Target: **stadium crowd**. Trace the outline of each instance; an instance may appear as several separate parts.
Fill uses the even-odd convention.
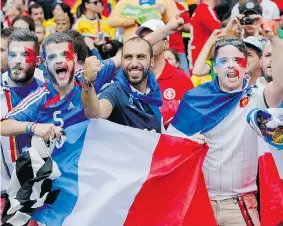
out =
[[[126,126],[184,137],[188,137],[199,143],[208,143],[209,149],[202,168],[211,203],[218,225],[261,225],[257,202],[258,148],[257,135],[246,122],[246,117],[249,111],[256,108],[278,108],[283,106],[283,5],[281,0],[240,0],[231,8],[217,0],[121,0],[113,1],[98,0],[54,1],[48,10],[39,0],[7,0],[1,8],[1,140],[1,213],[8,195],[7,191],[15,161],[25,148],[31,146],[31,139],[33,135],[41,137],[48,143],[50,137],[60,139],[62,134],[61,129],[92,118],[101,118]],[[204,122],[197,118],[191,118],[186,114],[187,108],[204,109],[216,115],[216,124],[212,129],[199,133],[208,127],[208,122]],[[193,126],[196,130],[192,134],[186,129]],[[239,203],[242,199],[245,203],[246,211]],[[37,225],[32,220],[28,225]],[[48,19],[46,11],[51,11]]]

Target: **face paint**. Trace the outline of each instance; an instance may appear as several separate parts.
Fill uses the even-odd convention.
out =
[[[22,45],[11,43],[9,47],[8,58],[8,67],[9,75],[12,81],[16,82],[23,83],[27,82],[33,75],[35,67],[36,55],[33,49],[31,48],[25,47]]]
[[[25,58],[26,63],[30,63],[35,62],[36,58],[35,51],[34,53],[33,49],[27,48],[26,47],[24,48],[26,55],[26,60]]]
[[[237,57],[233,57],[235,58],[220,58],[216,59],[215,64],[217,67],[221,67],[221,68],[229,66],[227,67],[236,67],[238,65],[239,67],[246,68],[247,63],[245,58]]]

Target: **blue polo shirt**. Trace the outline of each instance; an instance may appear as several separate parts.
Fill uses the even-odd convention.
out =
[[[115,82],[108,85],[99,95],[99,99],[107,99],[111,104],[113,108],[112,112],[109,117],[108,120],[119,124],[141,129],[154,130],[159,133],[161,133],[161,124],[156,116],[148,104],[143,103],[124,90],[118,82]]]

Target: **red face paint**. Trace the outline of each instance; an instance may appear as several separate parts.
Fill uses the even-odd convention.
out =
[[[67,61],[69,61],[73,60],[73,56],[74,52],[73,51],[73,47],[71,43],[68,43],[68,48],[69,50],[68,51],[64,51],[64,54]]]
[[[235,69],[234,68],[234,72],[239,79],[240,72],[238,71],[240,70]]]
[[[34,51],[33,50],[33,49],[25,47],[24,46],[24,50],[26,54],[25,59],[26,63],[34,63],[36,60],[36,56]]]
[[[245,58],[237,57],[235,57],[236,59],[237,64],[241,67],[244,68],[246,68],[247,64],[247,62]]]

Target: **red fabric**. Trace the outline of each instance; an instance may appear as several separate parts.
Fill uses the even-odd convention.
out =
[[[190,62],[194,64],[200,52],[213,31],[216,29],[220,29],[220,21],[218,20],[216,12],[212,9],[206,4],[202,2],[196,9],[191,19],[191,26],[192,24],[191,31],[192,37],[191,46],[191,50],[192,58]]]
[[[281,10],[279,11],[283,11],[283,1],[281,0],[273,0],[278,6],[278,8]]]
[[[174,116],[176,112],[179,105],[180,101],[185,93],[189,90],[193,88],[194,88],[193,84],[191,80],[185,73],[185,72],[173,66],[167,61],[166,60],[165,66],[160,76],[157,80],[158,83],[162,94],[163,104],[161,110],[165,127],[167,127]]]
[[[189,222],[198,222],[202,223],[202,218],[213,219],[202,226],[207,225],[212,226],[216,225],[214,220],[211,206],[210,207],[211,211],[205,212],[205,217],[200,217],[200,211],[189,219],[185,216],[189,215],[188,210],[196,213],[191,207],[192,201],[199,191],[206,189],[203,183],[202,189],[197,185],[202,176],[202,165],[208,149],[208,145],[201,145],[189,140],[181,138],[174,138],[170,136],[162,134],[153,156],[149,174],[139,193],[137,194],[133,203],[129,210],[128,215],[123,225],[128,226],[145,225],[143,226],[160,225],[165,225],[180,226],[184,225],[184,219],[186,218],[187,225],[195,225]],[[203,205],[210,205],[210,202],[207,195],[199,194]],[[198,211],[203,210],[201,207]],[[210,212],[212,216],[208,216]]]
[[[272,226],[279,225],[279,223],[283,223],[283,180],[281,179],[273,157],[271,153],[265,153],[264,155],[259,157],[259,165],[260,187],[260,196],[261,226]]]
[[[169,47],[173,49],[178,53],[185,53],[185,46],[183,40],[182,33],[180,32],[174,32],[174,33],[169,35]],[[184,12],[186,13],[181,14],[181,16],[184,20],[185,24],[190,23],[190,18],[188,12]],[[186,9],[180,3],[176,2],[175,1],[177,8],[181,11]]]
[[[1,212],[0,213],[1,215],[0,216],[1,216],[0,221],[1,226],[2,224],[2,216],[4,208],[6,198],[2,197],[1,196],[1,201],[0,206],[1,204],[0,209]]]

